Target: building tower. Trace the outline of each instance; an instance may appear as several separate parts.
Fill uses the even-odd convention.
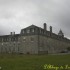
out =
[[[44,23],[44,30],[47,30],[47,25],[48,24]]]
[[[64,37],[64,34],[60,28],[59,34],[58,32],[58,36]]]

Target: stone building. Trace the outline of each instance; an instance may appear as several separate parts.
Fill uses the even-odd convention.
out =
[[[48,24],[44,23],[44,27],[43,28],[33,25],[30,26],[23,29],[22,28],[20,34],[15,34],[15,32],[11,32],[10,35],[8,35],[0,36],[0,53],[15,53],[30,54],[40,54],[55,53],[59,53],[63,51],[67,50],[68,47],[70,47],[70,40],[64,37],[64,34],[61,29],[58,34],[58,35],[52,32],[52,26],[50,26],[50,31],[47,30],[47,25]]]

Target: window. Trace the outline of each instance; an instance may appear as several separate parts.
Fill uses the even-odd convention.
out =
[[[3,42],[3,38],[1,38],[1,42]]]
[[[34,29],[32,29],[32,32],[34,32]]]
[[[21,32],[24,33],[24,30]]]
[[[3,42],[2,45],[4,45]]]
[[[18,45],[20,45],[20,42],[18,42]]]
[[[25,36],[23,39],[24,43],[26,40]]]
[[[40,34],[42,32],[41,28],[40,30]]]
[[[31,42],[35,41],[34,40],[33,36],[32,38],[31,36]]]
[[[15,39],[13,36],[11,39],[12,42],[16,40]]]
[[[7,41],[9,41],[9,38],[7,38]]]
[[[41,30],[42,35],[43,34],[43,30]]]
[[[20,38],[17,39],[20,40]]]
[[[16,45],[14,41],[14,47]]]
[[[0,41],[1,43],[1,39],[0,37]]]
[[[33,31],[34,33],[34,29],[33,28],[30,29],[32,33]]]
[[[44,31],[44,34],[46,34],[46,31]]]
[[[18,37],[15,37],[15,41],[18,41]]]
[[[27,33],[31,32],[29,31],[31,30],[27,30]]]

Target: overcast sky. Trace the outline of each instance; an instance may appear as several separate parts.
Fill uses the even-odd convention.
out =
[[[28,26],[33,24],[39,26],[39,27],[43,27],[43,23],[47,23],[48,29],[49,31],[49,26],[52,26],[53,27],[53,31],[54,33],[58,33],[58,32],[61,28],[63,32],[64,32],[65,36],[70,38],[70,0],[0,0],[0,35],[7,34],[11,34],[9,33],[15,31],[16,33],[20,33],[20,30]]]

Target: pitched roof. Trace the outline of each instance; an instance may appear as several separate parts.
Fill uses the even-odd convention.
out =
[[[32,24],[32,25],[29,26],[25,28],[24,29],[31,28],[37,28],[44,29],[42,28],[37,26]],[[22,29],[22,30],[23,30],[23,29]]]

